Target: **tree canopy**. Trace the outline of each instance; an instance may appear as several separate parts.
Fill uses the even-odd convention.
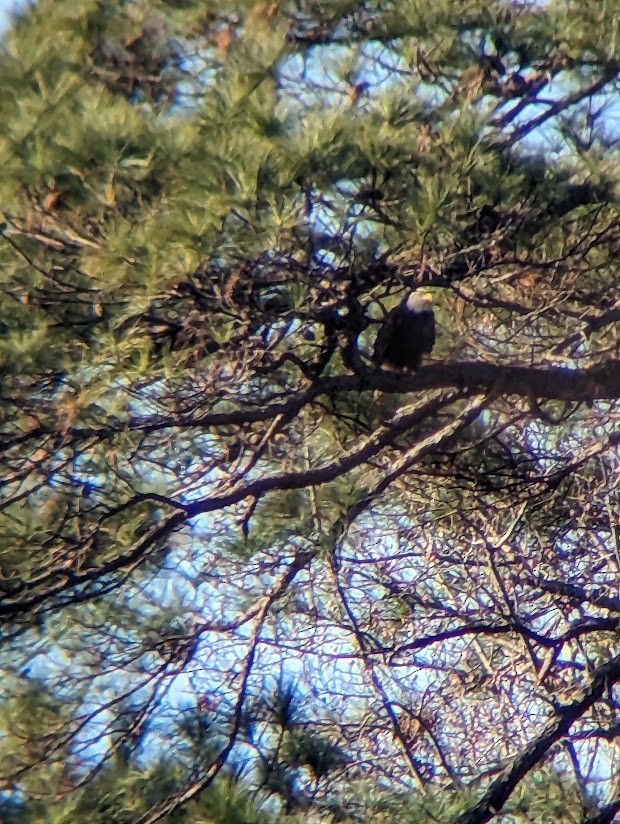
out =
[[[17,10],[0,42],[1,151],[0,322],[0,817],[3,821],[274,824],[278,822],[612,822],[620,809],[620,494],[620,303],[617,272],[620,242],[619,22],[616,2],[473,0],[256,0],[41,0]],[[404,295],[420,285],[433,294],[438,332],[436,348],[415,373],[375,368],[371,352],[383,319]]]

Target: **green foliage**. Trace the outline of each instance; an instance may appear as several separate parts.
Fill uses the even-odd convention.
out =
[[[481,809],[479,821],[587,821],[595,798],[615,801],[617,687],[618,491],[618,144],[613,117],[618,81],[616,4],[570,2],[290,2],[286,0],[38,0],[16,12],[0,43],[0,269],[0,777],[0,818],[10,822],[245,823],[452,821],[485,800],[484,792],[519,773],[502,810]],[[417,374],[379,372],[372,362],[373,343],[386,312],[421,284],[433,293],[439,340]],[[555,718],[563,729],[522,773],[507,771]]]

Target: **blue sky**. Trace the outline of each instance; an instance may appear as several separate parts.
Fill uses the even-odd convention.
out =
[[[4,28],[8,21],[8,16],[9,12],[19,4],[16,0],[0,0],[0,29]]]

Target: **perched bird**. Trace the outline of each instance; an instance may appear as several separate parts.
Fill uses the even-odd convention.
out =
[[[431,352],[435,341],[435,321],[432,304],[432,296],[426,291],[413,291],[394,309],[386,317],[376,339],[373,358],[374,362],[377,366],[387,365],[392,368],[415,370],[420,366],[423,354]]]

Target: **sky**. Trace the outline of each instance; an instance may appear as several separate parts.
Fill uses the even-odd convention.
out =
[[[5,28],[8,22],[8,18],[9,12],[19,4],[16,0],[0,0],[0,31]]]

